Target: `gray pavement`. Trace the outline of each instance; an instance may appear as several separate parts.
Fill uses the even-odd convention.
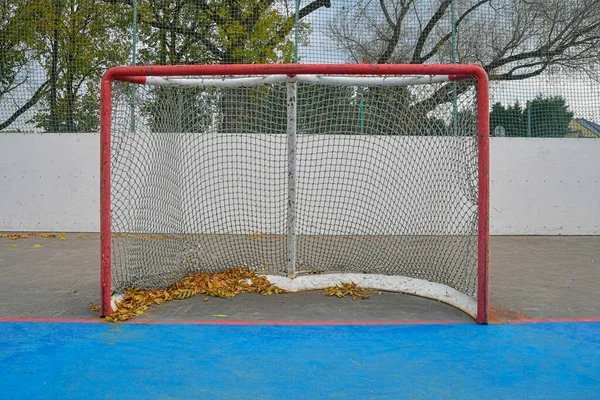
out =
[[[491,237],[491,296],[495,321],[519,318],[592,318],[600,316],[600,236],[570,236],[528,237]],[[99,234],[66,234],[66,240],[34,237],[16,240],[0,238],[0,317],[79,318],[95,318],[96,314],[89,310],[89,302],[99,303]],[[183,301],[172,302],[150,310],[147,316],[158,319],[215,319],[214,315],[226,315],[226,319],[245,320],[285,320],[289,321],[326,320],[471,320],[468,316],[450,306],[418,297],[392,293],[384,293],[365,300],[342,299],[325,297],[319,291],[264,297],[247,293],[228,300],[212,298],[205,302],[201,296]]]

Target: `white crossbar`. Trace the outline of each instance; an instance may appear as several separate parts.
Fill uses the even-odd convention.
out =
[[[294,77],[290,77],[286,75],[271,75],[267,76],[256,76],[232,78],[196,77],[180,78],[158,77],[150,76],[146,78],[146,85],[154,86],[177,87],[227,87],[231,88],[240,87],[248,87],[289,82],[294,82],[342,86],[402,86],[428,84],[440,82],[446,82],[450,80],[448,75],[438,75],[434,76],[426,75],[404,76],[338,76],[316,75],[299,75]]]

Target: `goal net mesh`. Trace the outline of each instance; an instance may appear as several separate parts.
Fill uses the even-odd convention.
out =
[[[287,274],[290,245],[288,234],[290,179],[295,181],[296,196],[294,208],[296,254],[295,273],[353,272],[405,276],[445,284],[475,299],[477,286],[477,234],[478,220],[476,95],[474,81],[406,86],[362,85],[359,79],[354,86],[296,82],[296,148],[289,152],[288,87],[287,82],[246,87],[162,87],[113,82],[111,136],[111,171],[112,291],[118,294],[131,285],[147,289],[167,287],[189,273],[214,272],[241,266],[260,273]],[[291,156],[295,161],[295,177],[289,178],[288,163]],[[452,97],[452,85],[458,85],[460,95]]]

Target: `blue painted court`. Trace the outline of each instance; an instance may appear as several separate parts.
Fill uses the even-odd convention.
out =
[[[127,322],[117,324],[105,323],[89,308],[89,302],[98,302],[98,236],[88,238],[69,233],[64,240],[38,240],[44,247],[35,249],[36,240],[9,241],[0,237],[0,282],[0,400],[11,399],[352,399],[600,399],[600,297],[597,290],[600,279],[600,236],[543,238],[493,237],[492,265],[492,325],[480,326],[462,311],[448,305],[423,298],[388,292],[363,300],[322,296],[321,291],[264,296],[245,294],[229,299],[195,297],[163,304]]]
[[[170,324],[143,324],[0,322],[0,389],[4,399],[36,398],[73,399],[120,398],[281,399],[335,398],[340,399],[399,398],[422,399],[453,398],[467,399],[474,398],[515,399],[522,398],[589,399],[600,398],[600,323],[536,323],[478,326],[471,323],[403,325],[219,325],[184,323]]]

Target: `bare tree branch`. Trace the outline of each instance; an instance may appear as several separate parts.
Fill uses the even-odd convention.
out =
[[[393,27],[393,32],[391,37],[389,40],[385,50],[380,56],[377,60],[377,63],[387,63],[397,46],[399,40],[402,27],[402,23],[404,19],[410,8],[410,4],[412,1],[407,2],[409,3],[404,3]]]
[[[391,18],[388,10],[386,5],[385,4],[385,0],[380,0],[380,6],[387,22],[390,28],[391,27],[393,30],[395,26],[395,24]]]
[[[422,31],[417,40],[413,54],[412,58],[411,63],[416,63],[421,58],[421,54],[424,46],[430,34],[438,23],[443,17],[446,11],[451,4],[452,0],[443,0],[440,4],[438,9],[431,18],[428,23]]]
[[[317,10],[322,7],[329,8],[331,7],[331,0],[314,0],[313,2],[307,5],[301,9],[299,10],[298,19],[300,20],[304,18],[313,12]],[[294,16],[291,17],[295,18]]]
[[[227,23],[227,20],[218,14],[216,10],[212,8],[209,4],[207,4],[205,0],[184,0],[189,4],[197,6],[201,10],[205,12],[213,21],[216,25],[223,25]]]
[[[41,85],[30,99],[22,106],[16,111],[6,120],[0,124],[0,131],[6,128],[10,125],[20,116],[36,104],[37,104],[43,95],[46,94],[46,90],[49,84],[48,80]]]
[[[450,32],[441,39],[434,46],[430,52],[423,56],[420,56],[419,59],[415,61],[411,61],[411,63],[416,63],[418,64],[423,63],[431,58],[439,52],[439,51],[446,42],[451,39],[452,32]],[[455,30],[457,30],[460,25],[465,19],[466,17],[481,6],[485,4],[490,2],[490,0],[482,0],[477,3],[464,12],[457,20],[455,24]],[[412,59],[414,60],[414,55]]]
[[[215,44],[205,35],[197,31],[184,28],[179,26],[175,26],[169,23],[161,22],[155,20],[148,22],[150,26],[159,29],[163,29],[172,32],[176,33],[193,38],[201,43],[208,48],[207,49],[220,58],[225,60],[226,53],[222,50]]]
[[[272,37],[267,44],[267,47],[275,47],[277,44],[282,42],[288,34],[290,34],[292,30],[295,25],[295,14],[291,14],[281,28],[278,30],[277,34]],[[298,19],[301,20],[322,7],[329,8],[331,7],[331,0],[315,0],[301,9],[300,8],[298,15]]]
[[[106,3],[117,4],[121,4],[126,5],[133,6],[133,0],[101,0]]]
[[[464,0],[455,24],[458,35],[458,49],[461,55],[461,62],[476,63],[482,66],[493,80],[523,80],[545,73],[555,67],[565,68],[598,75],[593,69],[600,61],[600,0],[573,0],[566,2],[555,0]],[[363,0],[359,1],[364,7],[348,11],[331,25],[331,35],[353,59],[360,60],[362,56],[380,62],[389,62],[392,57],[414,63],[423,63],[437,57],[440,62],[444,62],[451,36],[448,25],[448,10],[451,0],[438,0],[434,9],[411,7],[409,12],[412,31],[406,31],[410,36],[398,34],[398,26],[388,2],[381,0],[377,2]],[[427,112],[444,103],[452,101],[453,86],[458,96],[473,86],[458,82],[440,86],[432,95],[414,106]],[[372,6],[367,12],[367,5],[377,4],[380,9],[379,19],[372,12]]]

